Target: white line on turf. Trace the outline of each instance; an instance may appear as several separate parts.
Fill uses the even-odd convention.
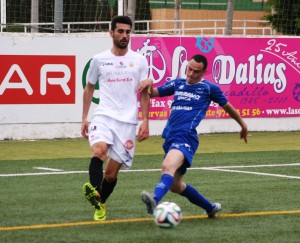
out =
[[[43,167],[33,167],[33,168],[38,170],[53,171],[62,171],[64,170],[51,168]]]
[[[58,172],[44,172],[30,173],[26,173],[10,174],[0,174],[0,177],[10,177],[27,176],[32,176],[49,175],[56,175],[73,174],[85,174],[89,172],[87,171],[62,171]]]
[[[253,168],[272,167],[276,167],[283,166],[281,167],[290,166],[299,166],[300,164],[300,163],[291,163],[289,164],[270,164],[262,165],[240,166],[233,166],[211,167],[200,167],[190,168],[187,170],[208,170],[229,172],[240,173],[252,174],[270,176],[286,178],[295,179],[300,179],[300,177],[296,176],[292,176],[277,174],[264,173],[247,171],[231,170],[228,169],[231,168]],[[49,172],[28,173],[8,174],[0,174],[0,177],[8,177],[27,176],[32,176],[49,175],[53,175],[74,174],[85,174],[89,172],[87,171],[53,171]],[[134,170],[122,170],[119,172],[148,172],[161,171],[161,169],[138,169]],[[44,168],[42,167],[35,167],[38,168]]]
[[[294,166],[299,166],[300,164],[300,163],[292,163],[290,164],[273,164],[257,165],[248,165],[232,166],[222,166],[212,167],[207,167],[209,168],[214,169],[218,169],[235,168],[251,168],[268,167],[277,167]],[[192,169],[194,168],[189,168]]]
[[[291,176],[279,174],[264,173],[260,172],[243,171],[237,170],[220,169],[214,168],[207,168],[204,170],[216,171],[229,172],[234,173],[238,173],[251,174],[260,175],[276,177],[286,178],[293,179],[300,179],[300,177],[296,176]]]

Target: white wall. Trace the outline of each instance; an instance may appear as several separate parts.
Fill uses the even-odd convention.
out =
[[[76,138],[81,137],[80,132],[81,122],[74,123],[64,122],[62,123],[48,123],[26,124],[22,123],[18,124],[0,124],[0,140],[9,139],[19,140],[62,138]],[[245,119],[249,127],[249,131],[273,131],[299,131],[300,118],[262,118],[260,119]],[[207,133],[230,132],[238,132],[241,130],[236,122],[230,119],[204,119],[198,128],[198,133]],[[161,135],[163,129],[166,121],[150,121],[150,135]],[[78,109],[78,116],[81,117],[81,111]]]
[[[82,104],[82,74],[85,66],[92,56],[111,47],[111,38],[106,34],[93,33],[91,34],[72,34],[68,35],[64,34],[20,34],[0,33],[0,55],[71,55],[76,57],[76,73],[75,104],[61,104],[57,105],[51,104],[0,104],[0,140],[11,139],[39,139],[62,138],[73,138],[80,137],[81,116]],[[245,119],[249,126],[249,131],[289,131],[300,130],[300,117],[296,118],[283,118]],[[204,119],[198,129],[198,133],[231,132],[235,132],[239,131],[239,127],[233,120],[227,119]],[[160,135],[164,126],[167,121],[150,121],[150,131],[151,135]],[[4,61],[2,57],[0,64]],[[93,104],[91,110],[96,106]]]

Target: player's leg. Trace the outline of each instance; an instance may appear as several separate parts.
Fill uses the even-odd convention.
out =
[[[173,149],[169,151],[162,164],[162,175],[160,180],[155,187],[154,192],[154,197],[156,204],[158,204],[164,196],[170,189],[174,181],[174,177],[177,170],[181,167],[184,162],[184,157],[183,153],[179,150],[175,149]]]
[[[92,152],[93,152],[89,167],[89,173],[90,183],[85,183],[83,187],[83,191],[87,199],[95,209],[94,218],[96,220],[105,220],[106,218],[105,208],[106,206],[100,202],[100,191],[103,178],[103,162],[106,156],[106,152],[108,148],[107,144],[106,144],[102,142],[98,142],[92,145]]]
[[[146,204],[148,213],[152,214],[154,209],[156,205],[158,205],[161,200],[170,189],[174,181],[174,176],[177,170],[181,167],[184,162],[184,158],[183,153],[179,150],[175,149],[171,149],[167,154],[162,164],[162,175],[159,182],[155,186],[153,194],[148,193],[150,192],[143,191],[141,195],[142,201]]]
[[[198,191],[192,186],[188,184],[187,183],[185,189],[179,194],[185,197],[192,203],[206,210],[206,211],[210,211],[214,208],[214,204],[212,203],[206,198]]]
[[[91,185],[99,192],[100,192],[102,180],[103,180],[103,164],[107,156],[108,149],[113,142],[113,135],[109,127],[110,121],[107,117],[103,116],[96,116],[90,125],[89,130],[89,142],[91,147],[92,153],[92,157],[90,161],[89,170],[89,177]]]
[[[110,128],[112,132],[113,136],[113,144],[109,147],[108,152],[109,160],[108,158],[107,164],[105,170],[105,174],[104,178],[100,192],[101,198],[101,203],[105,203],[113,191],[117,183],[117,177],[120,170],[123,165],[126,169],[130,169],[133,161],[135,146],[136,129],[136,125],[127,123],[121,122],[111,119],[110,122]]]
[[[105,177],[101,184],[101,187],[97,196],[96,194],[95,197],[91,197],[89,200],[95,208],[94,219],[98,221],[101,221],[106,219],[106,201],[107,199],[113,191],[117,181],[117,175],[121,167],[121,163],[114,162],[113,163],[111,159],[109,159],[105,170]],[[86,185],[85,183],[86,187],[88,187],[87,183]],[[95,189],[94,192],[96,191]]]
[[[99,192],[100,192],[102,180],[103,180],[103,164],[107,154],[108,146],[105,142],[98,142],[92,145],[92,156],[89,167],[89,174],[90,182],[95,189]]]
[[[179,182],[180,179],[177,179],[177,176],[174,184],[174,188],[172,188],[172,192],[178,193],[180,195],[185,197],[192,203],[204,209],[209,217],[211,218],[215,217],[216,213],[220,211],[221,209],[221,204],[217,203],[213,203],[211,202],[206,198],[197,190],[192,186],[183,182]]]
[[[186,185],[183,181],[183,177],[182,173],[178,170],[177,170],[174,176],[174,180],[172,185],[170,189],[171,192],[173,193],[180,194],[186,187]]]
[[[172,188],[171,190],[174,192],[186,197],[190,202],[204,209],[209,217],[214,217],[217,212],[221,210],[221,205],[218,203],[212,203],[207,199],[198,191],[190,185],[183,182],[183,176],[186,172],[186,169],[192,165],[193,158],[198,146],[198,141],[197,137],[193,136],[186,136],[182,139],[185,141],[184,146],[179,146],[179,148],[182,152],[185,158],[185,162],[183,166],[176,172]]]
[[[103,164],[106,157],[109,146],[113,143],[113,138],[112,134],[106,124],[110,124],[105,119],[105,117],[101,117],[97,120],[92,122],[90,127],[89,136],[89,140],[92,151],[92,157],[90,161],[89,170],[89,176],[90,182],[83,185],[83,191],[86,198],[91,203],[95,210],[94,219],[97,220],[105,220],[106,216],[105,211],[105,205],[100,202],[100,198],[101,196],[100,191],[102,186],[103,176]]]
[[[101,203],[105,203],[106,201],[113,191],[117,183],[117,176],[122,166],[122,163],[120,163],[110,158],[109,157],[105,170],[105,175],[100,192],[101,198]]]

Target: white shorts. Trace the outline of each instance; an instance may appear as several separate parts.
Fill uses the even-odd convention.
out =
[[[89,127],[89,142],[91,146],[99,142],[104,142],[110,145],[108,151],[108,156],[117,162],[122,163],[125,168],[128,169],[131,167],[134,155],[135,148],[136,130],[136,125],[128,123],[121,122],[106,116],[94,116],[92,121]]]

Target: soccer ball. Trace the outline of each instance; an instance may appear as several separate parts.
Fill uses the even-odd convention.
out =
[[[181,209],[176,203],[172,202],[163,202],[156,206],[154,213],[154,221],[156,225],[162,228],[171,228],[176,226],[181,222],[182,218],[182,214]]]

